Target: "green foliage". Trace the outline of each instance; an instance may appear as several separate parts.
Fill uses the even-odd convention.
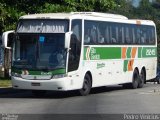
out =
[[[61,12],[69,12],[74,11],[74,9],[67,6],[67,7],[63,5],[57,4],[53,4],[45,3],[43,7],[44,8],[40,10],[40,13],[48,13]]]
[[[106,12],[116,7],[116,2],[115,4],[114,0],[53,0],[55,1],[51,0],[29,0],[2,0],[2,1],[0,4],[0,33],[1,33],[7,30],[15,29],[17,21],[18,21],[19,17],[25,14],[38,13],[44,13],[61,12],[67,12],[86,11],[97,11]]]
[[[133,11],[133,7],[130,2],[128,2],[125,0],[114,0],[115,2],[116,4],[117,2],[115,9],[111,9],[111,12],[116,14],[120,14],[125,16],[129,18],[133,18],[134,16],[134,15],[130,13],[135,13]]]
[[[14,7],[10,7],[5,4],[0,4],[0,33],[2,33],[4,31],[8,30],[15,29],[16,23],[19,17],[23,15],[24,14],[25,14],[24,12],[20,12],[16,9]]]

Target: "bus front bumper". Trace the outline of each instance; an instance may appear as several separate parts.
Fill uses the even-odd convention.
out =
[[[48,80],[27,80],[22,78],[16,77],[12,77],[12,84],[13,88],[17,89],[21,89],[36,90],[50,90],[61,91],[65,91],[72,90],[73,88],[72,79],[68,77],[61,78]]]

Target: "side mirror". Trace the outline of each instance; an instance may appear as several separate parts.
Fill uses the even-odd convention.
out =
[[[2,45],[4,48],[11,49],[11,45],[13,41],[14,31],[12,30],[10,31],[4,32],[2,35]]]
[[[63,46],[67,49],[71,48],[70,47],[71,36],[73,32],[68,32],[66,33],[65,34],[65,46]]]

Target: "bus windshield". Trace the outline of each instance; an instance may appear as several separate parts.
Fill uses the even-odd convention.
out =
[[[21,69],[41,70],[46,70],[44,69],[51,70],[62,68],[65,68],[66,64],[66,51],[64,47],[65,35],[65,33],[51,33],[53,34],[45,33],[36,33],[32,34],[26,33],[18,33],[15,38],[15,41],[13,47],[13,58],[12,67],[18,68]]]
[[[69,22],[68,20],[52,19],[22,19],[24,20],[20,20],[18,24],[17,29],[16,28],[17,33],[64,33],[68,31]]]

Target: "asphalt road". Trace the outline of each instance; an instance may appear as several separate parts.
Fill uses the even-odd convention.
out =
[[[160,85],[151,83],[147,83],[143,88],[137,89],[125,89],[121,87],[123,86],[109,86],[105,88],[100,88],[92,89],[91,94],[87,96],[78,96],[76,92],[57,92],[49,91],[45,96],[41,97],[38,98],[32,95],[30,91],[23,91],[15,90],[17,91],[11,90],[13,91],[3,92],[0,96],[0,113],[21,114],[97,114],[95,115],[102,114],[156,114],[160,113]]]

